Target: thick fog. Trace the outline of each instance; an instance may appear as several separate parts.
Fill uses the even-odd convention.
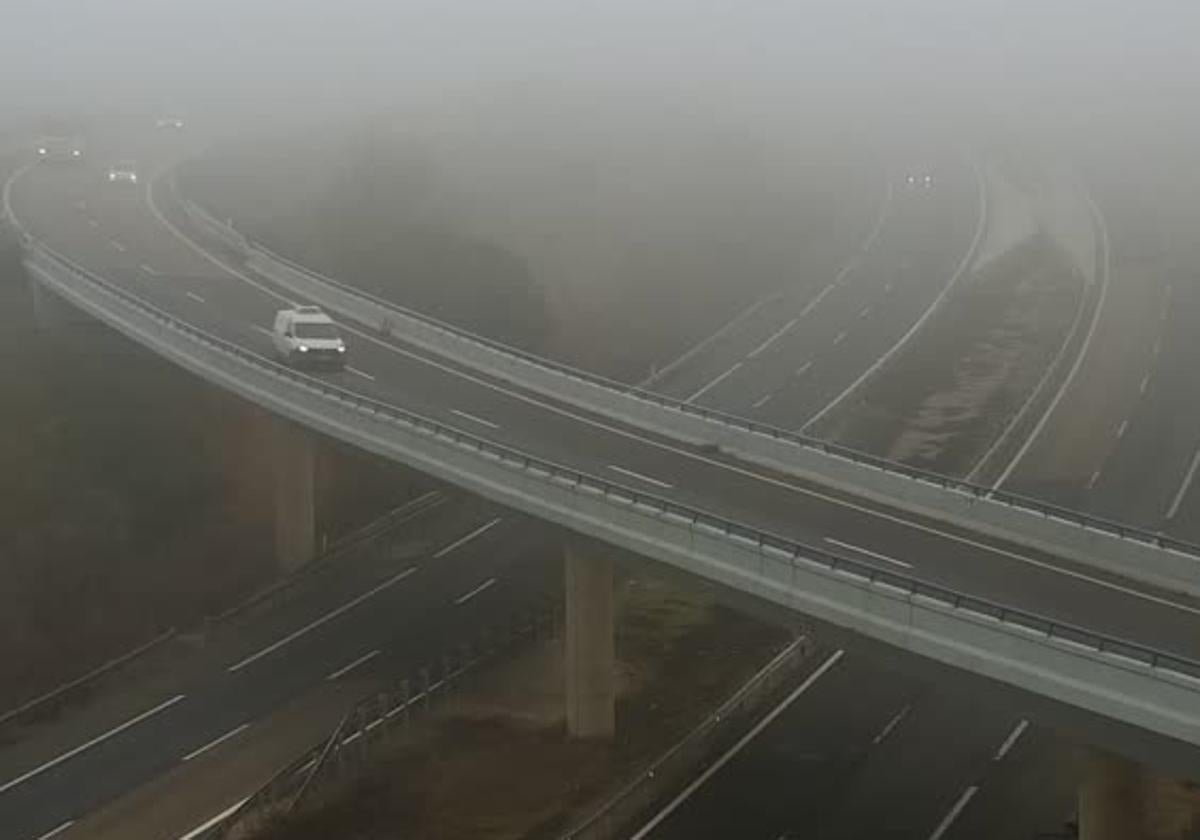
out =
[[[199,4],[150,0],[67,0],[57,3],[9,0],[0,32],[0,98],[6,110],[184,108],[192,112],[252,112],[263,115],[382,107],[515,85],[555,85],[566,95],[657,100],[667,96],[696,108],[731,109],[803,122],[815,112],[887,124],[1050,118],[1075,132],[1091,120],[1110,130],[1125,118],[1182,120],[1193,112],[1190,90],[1198,76],[1194,35],[1200,28],[1200,9],[1185,0],[1062,0],[1053,4],[1028,0],[938,0],[793,3],[611,0],[568,4],[549,0],[478,0],[448,4],[431,0],[208,0]]]

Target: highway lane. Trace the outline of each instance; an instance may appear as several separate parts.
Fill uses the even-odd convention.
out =
[[[354,333],[351,365],[371,379],[349,373],[338,375],[342,385],[431,414],[461,427],[467,422],[450,411],[464,412],[497,426],[485,435],[598,475],[610,475],[614,466],[645,476],[645,489],[788,536],[822,544],[828,536],[872,553],[848,550],[868,564],[876,554],[912,564],[913,574],[1000,600],[1019,600],[1030,609],[1185,653],[1197,650],[1195,603],[1076,573],[1064,573],[1056,560],[989,540],[976,540],[907,516],[890,519],[874,506],[854,506],[835,495],[731,462],[709,457],[519,392],[511,388],[433,361],[410,349]],[[14,196],[18,215],[82,262],[101,267],[114,265],[108,239],[118,236],[130,249],[115,258],[132,261],[143,251],[142,241],[169,240],[152,215],[131,205],[109,220],[103,232],[73,222],[67,210],[102,186],[80,177],[72,190],[56,194],[58,181],[43,194],[38,170],[19,181]],[[163,273],[187,278],[207,303],[181,303],[179,291],[169,282],[150,284],[107,269],[113,279],[133,283],[162,305],[176,307],[200,325],[264,352],[268,338],[259,332],[280,302],[258,287],[226,277],[211,283],[198,274],[198,255],[178,243]],[[1179,606],[1163,610],[1164,599]]]
[[[795,428],[803,427],[847,390],[905,335],[929,308],[971,253],[976,235],[983,223],[980,190],[974,171],[964,162],[949,157],[935,188],[910,189],[901,177],[893,176],[875,224],[839,272],[821,287],[772,300],[744,321],[717,345],[725,354],[716,365],[716,347],[710,349],[705,378],[697,376],[700,369],[696,364],[660,379],[654,387],[679,398]]]
[[[941,791],[941,787],[953,787],[953,783],[947,780],[944,785],[933,784],[931,779],[925,788],[925,796],[935,799],[944,798],[946,794]],[[893,553],[888,556],[897,556],[892,547],[895,543],[890,539],[885,540],[878,546],[880,549],[879,554],[887,554],[890,549]],[[877,692],[880,684],[885,681],[882,676],[872,681],[866,681],[865,691]],[[187,271],[197,276],[202,276],[205,270],[211,270],[211,266],[207,269],[197,263],[188,267]],[[922,707],[919,703],[915,710],[909,713],[913,720],[919,720],[922,713]],[[962,741],[969,739],[964,738],[962,739],[948,739],[947,743],[951,747],[957,748]],[[650,474],[645,477],[658,481],[663,481],[660,473]],[[878,756],[873,760],[881,767],[885,766],[885,761]],[[993,728],[1003,728],[1009,724],[1006,718],[1002,725],[994,725]],[[818,726],[829,725],[827,721],[816,724],[809,724]],[[172,248],[172,254],[169,258],[173,260],[177,258]],[[869,804],[869,800],[859,803],[864,806]],[[901,761],[901,766],[900,775],[903,775],[903,762]],[[932,714],[934,718],[938,717],[936,709]],[[653,489],[653,485],[647,485],[647,489]],[[853,527],[853,522],[850,522],[848,527]],[[886,757],[886,753],[882,753],[878,754]],[[970,809],[966,809],[965,813],[970,813]],[[886,724],[886,720],[879,725]],[[239,303],[236,305],[240,306],[243,304]],[[977,738],[968,740],[977,740]],[[904,556],[903,553],[899,556]],[[893,769],[893,772],[898,772]]]
[[[88,735],[68,744],[30,737],[25,743],[37,751],[9,749],[0,752],[0,821],[6,838],[33,838],[87,812],[187,760],[219,738],[240,732],[374,649],[381,652],[359,666],[360,672],[376,668],[381,673],[407,673],[432,660],[479,626],[498,619],[509,610],[547,596],[557,565],[549,560],[547,530],[514,517],[481,532],[479,527],[496,519],[494,510],[465,523],[458,505],[448,505],[412,526],[438,543],[419,560],[393,560],[383,580],[372,579],[356,596],[333,607],[318,589],[304,609],[273,610],[227,629],[199,655],[203,662],[194,669],[183,668],[175,686],[156,686],[156,696],[130,700],[131,711],[108,710],[108,721],[92,721]]]

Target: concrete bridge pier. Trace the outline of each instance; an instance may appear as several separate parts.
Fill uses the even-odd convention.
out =
[[[1180,782],[1158,775],[1151,770],[1122,757],[1094,749],[1086,756],[1085,771],[1079,788],[1078,811],[1080,840],[1184,840],[1192,826],[1195,804],[1193,792]]]
[[[615,733],[615,661],[613,563],[599,544],[571,539],[565,548],[565,628],[566,715],[568,735],[573,738],[610,739]]]
[[[285,574],[312,561],[316,553],[315,479],[316,461],[316,442],[312,433],[285,420],[272,418],[270,425],[273,464],[275,535],[275,549],[278,566]]]

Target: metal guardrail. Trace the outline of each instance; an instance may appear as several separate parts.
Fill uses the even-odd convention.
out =
[[[526,641],[552,637],[560,625],[560,606],[554,605],[512,614],[501,626],[491,625],[481,628],[473,642],[464,642],[429,665],[417,669],[414,676],[393,681],[385,690],[374,692],[353,704],[331,733],[277,772],[251,796],[192,840],[220,840],[229,836],[243,821],[276,813],[291,813],[320,785],[346,777],[353,765],[365,763],[383,733],[398,723],[406,728],[415,716],[429,713],[437,702],[445,698],[482,664]]]
[[[467,451],[561,489],[597,496],[616,506],[644,511],[646,515],[693,532],[716,536],[795,566],[816,566],[833,573],[851,576],[874,587],[885,587],[905,597],[926,599],[953,609],[1103,655],[1194,680],[1200,680],[1200,661],[1022,610],[910,576],[887,571],[829,553],[825,549],[768,533],[702,510],[571,468],[477,436],[402,408],[342,388],[273,361],[185,322],[26,237],[27,245],[89,285],[196,344],[203,345],[250,368],[365,416]]]
[[[702,764],[712,756],[723,737],[742,723],[750,724],[758,718],[762,703],[777,696],[777,692],[808,661],[814,646],[807,637],[797,639],[714,710],[694,729],[647,765],[588,816],[567,831],[558,835],[556,840],[610,840],[615,837],[628,835],[633,820],[643,817],[670,790],[682,786],[695,777]]]
[[[855,449],[691,403],[591,372],[485,337],[371,294],[315,271],[275,252],[235,232],[249,247],[294,270],[349,295],[423,323],[437,331],[461,341],[479,346],[498,354],[658,406],[851,461],[879,470],[1024,510],[1085,528],[1148,545],[1200,557],[1200,545],[1163,534],[1043,501],[1026,495],[998,489],[911,466]],[[178,200],[195,208],[215,224],[224,225],[190,200],[177,195]]]

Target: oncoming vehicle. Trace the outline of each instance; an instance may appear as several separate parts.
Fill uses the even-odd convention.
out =
[[[163,116],[156,119],[155,125],[158,130],[172,130],[176,131],[184,129],[184,121],[180,118],[176,116]]]
[[[315,367],[327,366],[340,369],[345,366],[346,346],[335,323],[317,306],[299,306],[278,311],[276,315],[272,334],[275,351],[286,363],[297,366],[305,365]]]
[[[114,163],[109,169],[107,175],[107,180],[112,183],[137,184],[139,179],[135,162],[126,160]]]
[[[84,156],[84,148],[82,142],[76,138],[64,136],[44,136],[37,142],[36,149],[39,160],[49,162],[81,162]]]
[[[911,189],[928,189],[933,187],[934,183],[934,179],[932,173],[926,172],[921,172],[917,173],[911,173],[907,176],[906,181],[907,186]]]

